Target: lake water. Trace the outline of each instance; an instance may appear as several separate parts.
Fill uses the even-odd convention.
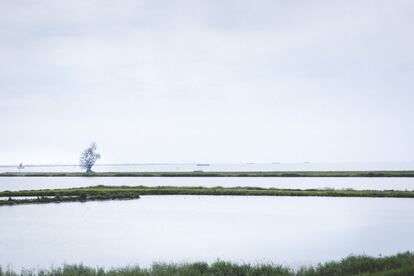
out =
[[[60,188],[83,187],[100,185],[123,186],[121,185],[134,186],[142,185],[147,186],[201,186],[208,187],[221,186],[225,187],[246,186],[250,186],[268,188],[292,188],[296,189],[329,188],[342,189],[351,188],[357,190],[414,190],[414,178],[354,178],[314,177],[316,178],[302,177],[295,178],[289,177],[231,177],[0,177],[0,191],[8,190],[12,191],[28,189],[47,189]]]
[[[83,263],[87,265],[107,267],[133,265],[147,266],[156,261],[168,262],[197,261],[213,262],[218,259],[236,262],[271,262],[295,267],[333,260],[338,260],[350,254],[387,255],[414,249],[414,199],[358,198],[273,197],[187,196],[144,196],[137,200],[14,206],[10,207],[0,207],[0,264],[4,267],[8,265],[15,269],[58,266],[64,263]]]
[[[188,163],[182,164],[178,163],[174,164],[144,164],[122,165],[106,165],[96,164],[93,169],[98,172],[142,172],[149,171],[153,172],[162,171],[192,171],[196,170],[211,171],[310,171],[314,170],[331,171],[339,170],[343,171],[362,170],[414,170],[414,160],[407,162],[382,162],[360,163],[254,163],[232,164],[204,164]],[[80,172],[85,171],[76,165],[54,165],[52,166],[27,166],[20,171],[24,172]],[[17,166],[0,166],[0,172],[18,172]]]

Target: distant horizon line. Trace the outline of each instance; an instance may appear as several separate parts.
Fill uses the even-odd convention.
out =
[[[176,162],[159,162],[137,163],[110,163],[96,164],[93,166],[132,166],[165,165],[197,165],[201,166],[218,165],[245,165],[266,164],[270,165],[293,164],[353,164],[384,163],[413,163],[414,160],[408,160],[406,161],[345,161],[323,162],[312,162],[308,161],[296,162]],[[79,167],[80,165],[75,163],[71,164],[66,163],[60,164],[61,163],[29,164],[20,163],[25,167],[54,167],[58,166],[63,167]],[[15,164],[7,164],[9,165],[0,164],[0,167],[14,167],[19,166],[20,162]]]

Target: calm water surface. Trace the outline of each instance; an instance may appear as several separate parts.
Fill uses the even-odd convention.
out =
[[[397,190],[414,190],[414,178],[327,178],[319,177],[315,178],[267,177],[256,177],[252,178],[234,177],[0,177],[0,191],[8,190],[12,191],[28,189],[43,189],[60,188],[83,187],[100,185],[123,186],[121,185],[134,186],[142,185],[147,186],[201,186],[208,187],[221,186],[225,187],[246,186],[250,186],[268,188],[272,187],[277,188],[293,188],[297,189],[328,188],[343,189],[350,188],[358,190],[388,190],[392,189]]]
[[[406,162],[382,162],[360,163],[251,163],[229,164],[224,164],[214,163],[210,164],[204,163],[194,163],[148,164],[118,165],[102,165],[98,163],[94,166],[94,170],[98,172],[136,172],[179,171],[192,171],[196,170],[211,171],[313,171],[317,170],[326,171],[332,171],[339,170],[343,171],[362,170],[414,170],[414,161]],[[55,165],[51,166],[26,166],[21,172],[80,172],[85,171],[76,165]],[[17,166],[0,166],[0,172],[18,172]]]
[[[339,259],[350,254],[386,255],[414,249],[414,200],[410,199],[282,197],[176,196],[145,196],[138,200],[15,206],[11,207],[0,207],[0,263],[3,267],[11,264],[14,269],[57,266],[66,263],[83,263],[87,265],[108,267],[138,264],[145,267],[156,261],[170,262],[193,261],[205,261],[212,262],[219,259],[237,262],[273,262],[296,267],[303,265]]]

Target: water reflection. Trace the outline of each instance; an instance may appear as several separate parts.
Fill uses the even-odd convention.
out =
[[[392,189],[397,190],[414,190],[414,178],[325,178],[321,177],[313,178],[269,177],[256,177],[252,178],[234,177],[94,177],[0,177],[0,191],[9,190],[11,191],[29,189],[45,189],[60,188],[83,187],[100,185],[123,186],[121,185],[134,186],[142,185],[147,186],[201,186],[208,187],[221,186],[225,187],[246,186],[250,186],[268,188],[272,187],[277,188],[309,189],[318,188],[327,188],[344,189],[351,188],[357,190],[388,190]]]
[[[296,266],[341,258],[350,254],[391,254],[414,249],[413,222],[414,205],[412,199],[264,197],[196,196],[145,196],[138,200],[17,206],[0,208],[0,236],[0,261],[3,266],[11,264],[14,268],[59,265],[63,263],[83,263],[87,265],[108,267],[135,264],[146,266],[155,261],[214,261],[219,258],[224,260],[251,262],[264,261]]]

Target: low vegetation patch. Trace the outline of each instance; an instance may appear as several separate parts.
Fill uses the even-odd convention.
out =
[[[139,198],[139,194],[136,192],[125,192],[121,191],[113,192],[91,192],[93,191],[77,192],[76,193],[63,191],[61,192],[45,193],[39,191],[38,193],[34,192],[29,196],[25,196],[18,192],[13,194],[5,192],[0,194],[0,206],[5,205],[30,204],[54,203],[69,202],[82,202],[91,201],[114,200],[118,200],[135,199]]]
[[[306,196],[329,197],[378,197],[401,198],[414,198],[414,191],[406,191],[386,190],[382,191],[374,190],[361,190],[343,189],[339,190],[331,189],[308,189],[304,190],[298,189],[283,189],[271,188],[249,187],[185,187],[163,186],[154,187],[140,186],[100,186],[60,189],[26,190],[18,191],[6,191],[0,192],[0,205],[9,205],[31,203],[40,203],[59,202],[101,200],[130,199],[135,199],[142,195],[203,195],[220,196],[224,195],[229,196]]]
[[[352,256],[337,262],[331,262],[310,267],[306,267],[296,270],[279,265],[269,264],[238,264],[220,261],[210,264],[203,262],[173,264],[157,263],[148,268],[141,268],[137,266],[132,267],[116,268],[108,269],[87,267],[83,265],[67,265],[57,268],[34,270],[23,270],[19,273],[8,269],[2,270],[0,267],[0,276],[36,275],[47,276],[60,276],[71,275],[98,276],[111,275],[162,276],[172,275],[193,276],[209,275],[232,276],[232,275],[243,276],[275,275],[282,276],[305,276],[358,275],[362,276],[385,275],[414,275],[414,255],[409,252],[392,256],[384,257]]]

